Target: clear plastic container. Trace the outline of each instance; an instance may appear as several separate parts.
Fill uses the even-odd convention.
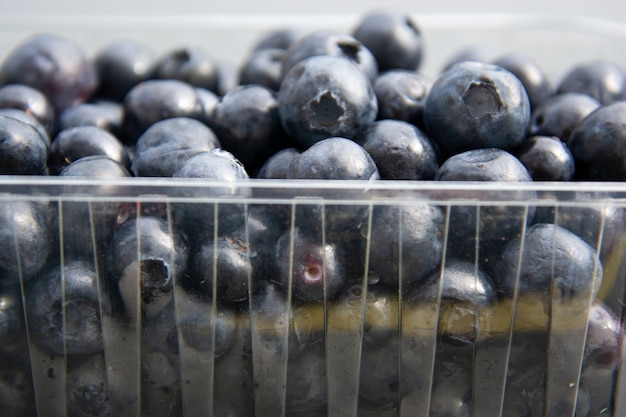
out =
[[[185,180],[140,178],[110,181],[50,178],[0,177],[0,203],[14,228],[3,227],[6,262],[0,311],[1,370],[0,401],[10,415],[77,416],[444,416],[626,415],[626,375],[620,366],[622,356],[626,213],[626,186],[621,183],[499,183],[272,181],[255,180],[230,184]],[[495,53],[517,50],[530,52],[554,78],[578,61],[604,57],[625,65],[626,27],[597,21],[498,15],[478,16],[417,16],[428,45],[424,71],[433,75],[459,47],[480,43]],[[34,29],[66,34],[92,50],[124,33],[163,49],[184,42],[202,42],[218,56],[236,63],[263,31],[279,27],[316,28],[349,28],[355,16],[278,16],[262,18],[204,16],[173,18],[133,18],[1,19],[0,55]],[[425,247],[406,239],[415,209],[432,224]],[[537,222],[551,225],[539,257],[526,245]],[[17,230],[30,214],[41,223],[40,238],[24,243]],[[460,287],[443,278],[461,255],[464,261],[458,275],[467,278]],[[497,289],[484,289],[505,271],[511,281]],[[556,245],[564,235],[577,249]],[[532,279],[541,267],[545,281]],[[518,251],[503,251],[517,241]],[[337,287],[331,277],[343,277]]]

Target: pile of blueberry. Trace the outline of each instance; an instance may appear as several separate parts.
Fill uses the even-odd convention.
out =
[[[364,188],[383,181],[434,182],[626,181],[626,70],[604,59],[575,65],[555,83],[530,56],[515,51],[488,61],[467,53],[456,55],[434,80],[420,73],[424,42],[414,18],[403,12],[381,9],[367,13],[347,32],[276,29],[259,40],[239,68],[228,70],[208,51],[192,45],[158,55],[148,46],[132,40],[114,40],[90,57],[71,40],[54,34],[37,34],[16,45],[0,63],[0,174],[12,176],[84,177],[133,181],[131,177],[173,178],[172,185],[213,182],[201,193],[212,202],[106,200],[0,199],[0,404],[3,417],[58,415],[46,409],[53,403],[70,417],[116,417],[134,409],[146,416],[216,415],[223,416],[429,415],[434,416],[612,416],[623,336],[619,295],[611,303],[601,296],[608,275],[619,291],[619,266],[614,265],[626,230],[626,213],[617,205],[582,204],[559,207],[547,204],[437,204],[425,200],[343,204],[337,190],[319,188],[320,197],[308,194],[305,180],[361,180]],[[244,184],[258,179],[279,184],[300,180],[304,190],[290,202],[261,203]],[[571,188],[573,200],[594,202],[594,195]]]

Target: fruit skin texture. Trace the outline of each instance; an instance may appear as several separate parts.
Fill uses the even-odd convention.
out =
[[[434,178],[439,167],[437,154],[431,142],[424,132],[409,123],[398,120],[378,120],[368,126],[359,134],[355,140],[362,145],[374,160],[382,179],[401,180],[429,180]]]
[[[556,225],[543,223],[534,225],[527,229],[524,239],[516,238],[509,243],[495,268],[493,278],[499,291],[506,295],[512,294],[515,286],[516,276],[519,275],[519,283],[518,290],[520,294],[535,294],[541,297],[549,297],[560,302],[580,302],[583,307],[589,294],[594,297],[601,285],[603,273],[601,262],[595,250],[578,236],[566,229]],[[520,250],[523,250],[520,264]]]
[[[135,176],[150,177],[171,177],[189,158],[202,152],[210,151],[220,146],[219,140],[211,129],[199,121],[185,117],[177,117],[160,121],[149,127],[143,135],[138,139],[133,160],[130,168]]]
[[[72,41],[60,35],[43,33],[35,35],[25,40],[14,48],[4,60],[0,69],[0,85],[15,83],[28,85],[42,92],[52,104],[57,113],[73,105],[81,103],[90,98],[97,87],[97,79],[96,72],[92,63],[80,48]]]
[[[8,84],[0,88],[0,108],[12,108],[22,110],[36,117],[43,126],[49,136],[54,132],[55,111],[50,102],[45,95],[35,88],[22,84]]]
[[[398,10],[386,9],[378,9],[365,14],[353,32],[353,36],[364,44],[372,53],[376,59],[380,72],[392,69],[405,69],[414,71],[418,69],[421,62],[423,51],[423,42],[420,30],[417,25],[408,14]]]
[[[130,165],[130,157],[126,149],[116,137],[104,129],[94,126],[80,126],[61,131],[52,142],[50,149],[49,165],[52,173],[58,173],[65,167],[75,161],[85,156],[100,155],[107,156],[119,163],[127,169]]]
[[[346,58],[322,55],[307,58],[297,63],[285,76],[281,85],[278,98],[281,121],[286,133],[291,137],[300,148],[306,149],[316,142],[329,137],[336,136],[352,138],[364,127],[375,120],[379,108],[371,82],[363,71]]]
[[[278,102],[273,91],[260,85],[245,85],[236,87],[221,98],[214,108],[210,118],[209,125],[216,134],[221,144],[238,158],[250,172],[256,171],[265,160],[277,151],[287,146],[288,142],[283,131],[278,111]]]
[[[41,275],[29,282],[29,287],[26,291],[29,326],[33,339],[52,355],[67,355],[90,354],[102,351],[104,345],[101,324],[101,314],[109,314],[111,305],[104,292],[99,291],[96,271],[91,263],[80,260],[66,260],[63,266],[53,262]]]
[[[536,209],[532,206],[528,207],[528,212],[524,207],[504,204],[486,204],[482,205],[455,205],[450,208],[450,221],[448,241],[448,250],[456,256],[474,262],[478,247],[479,262],[493,262],[505,242],[518,235],[522,229],[534,216]],[[487,148],[467,151],[451,157],[442,164],[435,178],[438,181],[532,182],[532,176],[519,160],[510,153],[500,149]],[[535,191],[529,191],[527,196],[520,197],[514,190],[511,199],[532,199],[536,197]],[[488,271],[488,265],[481,265]]]
[[[213,92],[217,92],[217,82],[218,74],[215,62],[208,52],[201,47],[193,45],[189,45],[169,50],[154,63],[154,77],[158,79],[173,79],[183,81],[193,86],[205,88]]]
[[[175,229],[171,229],[167,221],[155,216],[146,215],[127,220],[115,231],[107,248],[106,259],[108,265],[109,278],[111,282],[117,284],[127,315],[133,315],[137,310],[137,303],[141,303],[141,311],[143,316],[148,318],[153,316],[172,301],[173,294],[172,290],[174,283],[178,281],[186,270],[189,253],[189,246],[185,237]]]
[[[0,174],[19,175],[47,175],[47,161],[49,152],[48,145],[45,140],[40,134],[35,127],[27,123],[12,117],[0,115]]]
[[[237,181],[247,180],[249,177],[242,164],[230,153],[220,148],[201,152],[187,159],[173,175],[173,178],[204,179],[224,184],[221,186],[217,185],[205,188],[204,197],[221,199],[225,201],[217,201],[217,205],[213,203],[182,203],[174,204],[172,208],[174,223],[192,240],[212,240],[216,233],[222,235],[244,227],[246,223],[246,208],[244,204],[228,201],[228,197],[244,197],[249,196],[245,190],[232,186]]]
[[[433,85],[426,101],[424,116],[428,134],[444,154],[451,155],[472,149],[485,148],[499,148],[505,150],[510,150],[522,142],[526,135],[530,119],[530,102],[524,86],[516,76],[502,67],[495,65],[468,61],[456,64],[440,75]]]
[[[378,275],[381,282],[396,287],[410,288],[423,280],[440,263],[443,246],[443,212],[437,207],[425,204],[407,206],[391,206],[383,205],[375,207],[373,212],[370,248],[370,268]]]
[[[603,104],[608,104],[615,101],[626,99],[626,75],[621,67],[611,61],[605,60],[594,60],[581,63],[571,68],[569,72],[564,75],[557,88],[557,94],[574,92],[586,94],[596,99]]]
[[[378,102],[378,120],[387,119],[393,119],[405,121],[410,123],[425,131],[424,114],[424,108],[427,97],[434,81],[428,77],[413,71],[397,69],[395,70],[389,70],[380,74],[374,82],[373,86]]]
[[[287,170],[287,179],[323,179],[346,180],[379,180],[380,175],[374,161],[364,148],[355,142],[346,138],[332,137],[318,142],[305,151],[294,156]]]
[[[574,177],[575,165],[574,158],[566,144],[557,137],[551,136],[530,136],[519,146],[514,151],[515,154],[529,171],[534,181],[569,181]]]
[[[343,248],[335,242],[324,242],[314,234],[297,228],[292,231],[286,231],[278,240],[275,254],[279,272],[277,278],[283,291],[287,292],[291,286],[294,299],[303,302],[320,301],[331,297],[337,293],[345,281],[345,268],[343,264],[344,257]]]
[[[124,108],[123,133],[121,140],[126,144],[131,145],[135,144],[137,140],[149,127],[158,122],[169,118],[184,117],[198,119],[202,117],[204,110],[203,105],[199,98],[195,88],[191,85],[183,81],[170,79],[149,79],[134,86],[125,96],[123,104]]]
[[[558,94],[548,98],[537,107],[533,108],[528,135],[531,136],[539,135],[546,136],[555,136],[567,143],[571,136],[572,132],[581,121],[594,110],[601,106],[600,102],[587,94],[571,92]]]
[[[96,54],[93,60],[99,80],[99,84],[96,97],[111,99],[122,102],[125,96],[135,85],[147,80],[153,76],[153,68],[156,61],[156,54],[147,44],[129,39],[119,39],[111,42],[102,47]]]
[[[190,261],[191,274],[190,278],[194,285],[200,288],[208,294],[212,294],[220,300],[237,303],[247,300],[250,292],[250,281],[257,256],[250,244],[239,236],[229,234],[229,235],[220,236],[215,240],[210,238],[192,249]]]
[[[626,180],[626,101],[621,101],[599,107],[582,120],[572,133],[568,144],[574,156],[576,165],[576,178],[582,180],[595,180],[618,181]]]
[[[547,99],[553,95],[553,87],[550,80],[536,61],[529,55],[519,52],[515,53],[509,53],[501,56],[491,63],[501,66],[511,72],[518,77],[524,86],[528,94],[532,110],[540,105]]]
[[[365,73],[371,81],[375,80],[378,74],[378,66],[375,58],[369,50],[360,41],[349,35],[338,32],[326,30],[318,30],[302,36],[291,45],[286,50],[282,60],[281,73],[283,78],[292,67],[302,60],[314,56],[322,55],[343,57],[349,60]]]
[[[17,284],[22,278],[25,282],[35,277],[44,266],[45,262],[52,252],[55,241],[50,230],[47,206],[39,203],[17,200],[15,201],[5,201],[0,204],[0,245],[3,249],[0,253],[0,288],[7,284]]]

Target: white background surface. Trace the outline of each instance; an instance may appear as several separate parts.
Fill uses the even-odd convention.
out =
[[[417,1],[395,0],[272,0],[170,0],[100,0],[96,1],[76,0],[0,0],[0,15],[15,14],[104,14],[158,15],[223,13],[260,14],[287,13],[358,13],[381,6],[397,8],[415,13],[458,12],[499,12],[536,13],[554,15],[573,15],[614,20],[626,21],[626,0],[563,0],[559,1],[541,0],[423,0]]]

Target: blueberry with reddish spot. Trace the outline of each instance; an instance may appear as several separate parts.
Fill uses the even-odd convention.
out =
[[[277,242],[275,255],[278,266],[278,273],[277,280],[285,293],[291,289],[294,299],[304,302],[321,301],[328,298],[332,298],[339,290],[346,279],[344,265],[344,249],[339,245],[332,242],[323,242],[320,235],[297,228],[285,232]]]

